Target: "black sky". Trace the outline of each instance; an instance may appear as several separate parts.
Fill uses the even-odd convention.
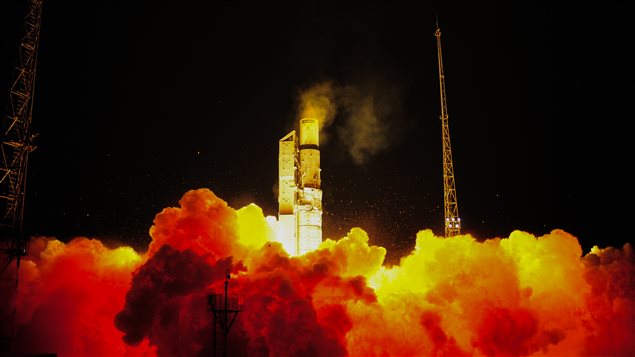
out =
[[[354,164],[337,134],[347,120],[341,111],[326,132],[330,141],[321,147],[326,237],[340,237],[356,225],[369,232],[371,243],[386,246],[390,262],[412,249],[416,231],[427,227],[442,235],[443,203],[441,147],[434,25],[435,12],[439,14],[443,35],[447,90],[457,190],[463,230],[479,238],[506,236],[516,228],[540,235],[559,227],[578,237],[586,253],[592,245],[620,246],[629,241],[630,163],[626,145],[633,114],[633,13],[624,6],[602,2],[555,4],[512,4],[493,2],[406,5],[392,2],[337,4],[316,1],[293,5],[168,1],[143,4],[107,1],[46,1],[44,9],[33,130],[39,133],[38,149],[30,155],[26,220],[28,232],[67,240],[80,235],[145,247],[154,215],[166,206],[176,206],[181,195],[189,189],[208,187],[236,208],[255,201],[269,215],[276,215],[277,144],[296,121],[296,96],[305,87],[328,80],[338,85],[357,88],[387,106],[383,121],[389,146],[361,165]],[[4,109],[27,1],[4,0],[0,6],[1,33],[0,101]]]

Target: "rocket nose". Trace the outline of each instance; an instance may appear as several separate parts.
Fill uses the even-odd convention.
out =
[[[319,146],[319,120],[314,118],[303,118],[300,122],[300,145],[312,145]]]

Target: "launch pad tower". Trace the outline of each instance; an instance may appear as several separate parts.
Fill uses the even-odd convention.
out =
[[[445,87],[445,78],[442,59],[441,36],[441,32],[437,19],[435,35],[437,47],[440,93],[441,112],[440,117],[442,124],[443,162],[444,201],[445,231],[445,237],[452,237],[460,234],[461,222],[458,211],[458,206],[454,175],[448,118],[447,101]]]
[[[30,0],[24,23],[26,33],[20,44],[14,79],[10,85],[6,116],[2,117],[0,136],[0,150],[2,155],[0,161],[0,356],[9,355],[15,332],[15,295],[18,284],[18,274],[22,257],[27,256],[30,240],[23,230],[27,168],[29,153],[35,149],[34,142],[35,135],[31,133],[37,59],[39,43],[43,0]],[[9,268],[15,261],[15,269]]]
[[[279,141],[279,229],[278,238],[287,252],[291,255],[301,255],[318,248],[322,240],[322,196],[320,172],[319,127],[319,121],[314,118],[302,118],[300,122],[300,133],[298,141],[295,130],[290,132]]]

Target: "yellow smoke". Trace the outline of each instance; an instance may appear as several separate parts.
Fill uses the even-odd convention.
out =
[[[335,90],[334,85],[329,81],[316,84],[301,92],[299,96],[299,109],[300,119],[305,118],[313,118],[318,119],[321,129],[331,124],[335,116],[337,109],[335,101]]]

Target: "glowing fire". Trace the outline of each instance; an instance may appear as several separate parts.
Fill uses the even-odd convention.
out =
[[[44,238],[34,240],[30,258],[22,265],[17,311],[19,352],[55,352],[62,356],[190,356],[211,354],[211,316],[205,303],[209,290],[221,291],[226,268],[232,270],[231,292],[244,294],[246,306],[229,333],[231,355],[409,356],[460,355],[601,355],[620,356],[635,355],[634,334],[634,256],[629,243],[620,249],[596,247],[584,257],[576,238],[559,229],[539,238],[517,230],[507,238],[479,242],[469,235],[448,239],[437,237],[429,230],[418,232],[415,250],[394,267],[383,266],[386,249],[369,245],[369,237],[358,227],[337,241],[327,240],[318,249],[303,256],[289,257],[279,244],[270,242],[275,234],[275,219],[264,217],[261,209],[253,204],[236,211],[206,188],[187,192],[177,208],[166,208],[156,216],[151,232],[153,241],[145,255],[126,247],[110,249],[98,241],[80,237],[67,244]]]

